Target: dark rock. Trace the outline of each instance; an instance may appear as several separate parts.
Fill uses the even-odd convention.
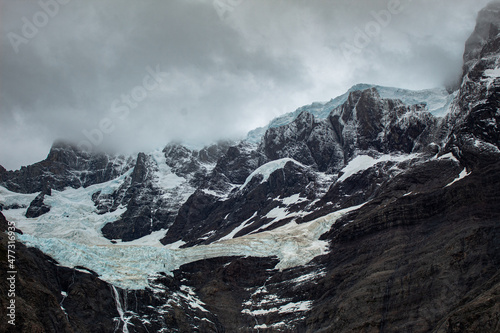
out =
[[[120,205],[127,207],[126,212],[122,214],[119,220],[105,225],[102,229],[103,235],[110,239],[121,239],[125,241],[130,241],[147,235],[155,231],[169,228],[174,222],[181,207],[186,201],[183,197],[194,192],[196,187],[208,181],[216,161],[226,150],[228,142],[210,146],[199,151],[194,151],[178,144],[169,144],[163,151],[166,164],[174,174],[187,180],[180,188],[174,188],[167,191],[161,187],[156,175],[162,166],[152,156],[142,153],[138,154],[134,168],[130,176],[126,178],[121,187],[112,194],[94,193],[92,198],[100,214],[116,210]],[[171,193],[165,197],[166,193]]]
[[[417,151],[431,143],[433,138],[432,134],[436,131],[437,120],[421,105],[408,106],[397,100],[381,99],[376,89],[372,88],[367,90],[352,92],[349,96],[347,102],[332,112],[329,118],[343,148],[346,161],[352,158],[356,151],[367,151],[372,150],[385,153],[409,153]]]
[[[243,143],[238,144],[240,145],[230,147],[227,151],[217,162],[217,164],[213,172],[217,178],[217,174],[223,175],[231,184],[243,184],[248,176],[257,168],[266,162],[265,157],[251,145]]]
[[[395,199],[367,204],[355,214],[338,221],[328,238],[332,240],[330,254],[319,260],[329,265],[328,272],[324,279],[318,282],[320,290],[328,290],[315,302],[315,306],[307,319],[309,330],[344,332],[368,329],[392,332],[410,331],[419,332],[431,331],[439,326],[450,328],[439,332],[452,332],[449,323],[462,322],[463,332],[473,332],[479,323],[485,323],[485,331],[493,333],[499,324],[499,318],[494,313],[498,295],[492,294],[492,288],[498,288],[498,269],[500,244],[498,238],[500,230],[498,220],[500,213],[495,202],[500,194],[494,181],[499,175],[500,167],[499,163],[470,175],[449,187],[437,188],[424,195],[406,196]],[[470,303],[475,298],[483,308]],[[461,309],[463,317],[459,319],[456,309]]]
[[[44,203],[44,199],[46,195],[50,196],[51,194],[51,189],[49,188],[45,188],[30,204],[25,214],[26,217],[31,218],[35,218],[40,216],[50,211],[50,206],[49,206]]]
[[[208,177],[211,170],[207,170],[207,165],[214,165],[227,151],[230,146],[230,142],[221,142],[204,148],[199,151],[191,150],[179,144],[170,144],[165,147],[163,151],[165,155],[167,165],[171,168],[172,172],[181,177],[187,177],[194,186],[198,187],[208,180]]]
[[[221,201],[216,197],[201,190],[192,195],[180,210],[176,220],[162,240],[163,245],[181,240],[187,243],[183,247],[187,247],[197,244],[208,244],[219,239],[228,234],[246,220],[248,225],[234,236],[240,236],[253,232],[265,225],[274,219],[265,216],[273,209],[282,206],[278,200],[298,194],[303,198],[314,197],[315,193],[314,183],[316,175],[305,168],[289,161],[283,168],[273,172],[267,181],[261,183],[261,178],[257,176],[250,181],[245,188],[238,190],[229,199]],[[270,230],[291,221],[286,219],[261,230]],[[303,203],[295,207],[287,207],[290,212],[297,211],[303,208],[307,204]]]
[[[305,165],[310,166],[320,171],[331,172],[336,171],[344,165],[344,156],[338,140],[338,136],[333,127],[326,121],[316,120],[314,116],[308,112],[304,111],[291,123],[282,127],[270,128],[264,136],[261,146],[262,151],[265,153],[269,160],[274,160],[289,157]]]
[[[464,61],[463,76],[467,75],[470,71],[475,61],[479,60],[483,55],[481,54],[484,47],[490,39],[496,37],[500,30],[500,3],[496,1],[493,1],[479,12],[476,25],[474,31],[467,41],[466,40],[464,55],[463,57]]]
[[[0,232],[3,232],[8,230],[8,226],[9,226],[8,222],[3,214],[0,211]]]
[[[147,235],[154,231],[167,227],[174,221],[168,220],[168,212],[164,212],[163,206],[163,202],[159,197],[162,192],[155,184],[153,174],[158,170],[158,166],[154,160],[150,156],[140,152],[137,157],[136,162],[131,174],[119,189],[112,194],[103,194],[98,192],[94,193],[93,198],[98,210],[102,213],[116,210],[119,205],[126,205],[127,209],[121,216],[119,220],[105,225],[102,229],[103,235],[110,239],[121,239],[124,241],[130,241]],[[157,217],[166,217],[166,219],[161,219]]]

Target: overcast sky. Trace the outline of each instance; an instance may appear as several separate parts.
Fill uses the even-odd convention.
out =
[[[241,138],[251,129],[264,125],[274,117],[315,101],[326,101],[343,93],[356,83],[371,83],[413,89],[437,88],[459,73],[465,41],[473,30],[477,13],[489,1],[475,0],[285,0],[40,0],[0,0],[0,164],[11,170],[44,159],[55,139],[64,138],[92,149],[113,149],[128,153],[162,147],[171,140],[182,140],[197,145],[224,138]]]

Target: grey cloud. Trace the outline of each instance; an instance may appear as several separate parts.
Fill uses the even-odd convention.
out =
[[[458,0],[454,1],[400,0],[406,7],[359,52],[347,58],[342,54],[341,43],[352,43],[357,31],[374,19],[373,12],[385,10],[390,0],[354,1],[350,0],[286,1],[244,0],[229,10],[224,20],[219,17],[212,0],[156,1],[108,0],[70,1],[26,44],[19,45],[19,53],[14,52],[7,36],[10,31],[20,34],[23,16],[29,19],[41,8],[36,0],[2,2],[0,37],[0,141],[0,164],[12,169],[38,160],[47,153],[53,140],[63,138],[80,142],[88,139],[84,134],[99,128],[99,124],[104,118],[112,120],[113,131],[104,134],[99,148],[119,150],[128,153],[160,147],[171,140],[182,140],[198,144],[224,138],[238,138],[254,127],[263,125],[275,116],[317,100],[327,100],[344,92],[353,84],[365,82],[419,89],[440,85],[460,70],[463,43],[473,29],[476,13],[488,1]],[[159,66],[164,74],[161,86],[148,92],[147,96],[121,120],[113,111],[113,102],[142,84],[148,68]]]

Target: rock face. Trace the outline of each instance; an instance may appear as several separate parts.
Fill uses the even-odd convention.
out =
[[[464,56],[464,70],[463,74],[464,78],[469,73],[475,65],[477,61],[483,59],[484,57],[483,51],[486,44],[491,44],[491,40],[496,38],[499,32],[500,20],[500,7],[498,1],[494,1],[489,4],[479,13],[474,31],[466,42]]]
[[[432,142],[432,135],[436,128],[437,120],[426,110],[424,105],[417,105],[407,106],[396,100],[381,99],[375,88],[367,90],[354,92],[350,95],[347,102],[331,113],[330,118],[332,125],[336,129],[344,150],[346,160],[351,158],[356,150],[373,150],[386,153],[409,153],[421,151],[425,147]]]
[[[50,196],[51,194],[51,190],[50,188],[42,191],[30,204],[30,205],[27,210],[25,216],[29,218],[35,218],[40,216],[50,211],[50,206],[49,206],[44,203],[44,199],[46,195]]]
[[[119,220],[105,225],[102,229],[103,235],[110,239],[120,239],[124,241],[129,241],[140,238],[162,229],[168,229],[174,222],[181,207],[189,196],[194,192],[197,186],[206,181],[208,175],[214,167],[218,157],[224,153],[227,147],[224,142],[204,149],[200,151],[192,151],[180,145],[168,145],[161,153],[153,155],[147,155],[143,153],[138,154],[133,170],[119,189],[113,193],[104,195],[100,193],[95,196],[94,201],[102,213],[116,210],[121,205],[126,206],[126,210]]]
[[[494,2],[479,13],[477,27],[465,46],[463,78],[446,117],[437,118],[425,102],[405,103],[402,99],[382,97],[382,88],[360,86],[326,105],[318,105],[316,115],[303,109],[290,119],[280,118],[262,134],[261,142],[220,143],[198,151],[174,143],[159,151],[130,158],[80,152],[70,145],[55,144],[46,160],[15,172],[0,168],[0,183],[12,192],[33,193],[26,217],[51,217],[49,188],[60,192],[66,187],[88,187],[96,216],[119,212],[119,218],[103,225],[101,232],[107,239],[131,241],[163,229],[161,242],[186,248],[217,243],[274,230],[291,230],[344,208],[358,206],[321,232],[320,241],[327,245],[323,252],[305,265],[279,270],[280,257],[236,257],[227,254],[184,264],[170,274],[151,272],[148,287],[142,290],[120,290],[102,281],[94,273],[61,267],[39,251],[18,243],[19,299],[24,331],[40,331],[219,332],[500,332],[500,136],[500,68],[500,3]],[[0,203],[5,211],[28,206],[11,198]],[[293,239],[286,250],[289,257],[296,253],[301,239]],[[8,224],[0,213],[0,225],[4,230]],[[172,252],[172,258],[184,252]]]
[[[116,209],[117,204],[127,204],[127,211],[122,215],[120,220],[107,224],[102,228],[102,232],[105,237],[112,239],[122,239],[125,241],[136,239],[151,233],[153,231],[159,230],[163,227],[167,227],[172,222],[168,219],[169,211],[161,209],[163,204],[162,200],[158,198],[161,192],[154,182],[154,175],[153,171],[157,170],[157,166],[152,158],[141,152],[137,157],[135,166],[125,187],[122,187],[123,195],[118,194],[119,200],[114,200],[113,205],[110,209]],[[101,193],[95,200],[100,201]]]
[[[399,198],[392,198],[392,191],[385,194],[381,202],[373,202],[365,206],[356,214],[337,223],[345,227],[333,228],[327,238],[332,239],[332,251],[328,258],[322,258],[329,266],[329,275],[333,278],[324,280],[323,290],[329,290],[318,303],[317,311],[313,310],[308,320],[311,331],[370,331],[399,332],[403,331],[434,332],[454,332],[457,327],[451,318],[458,309],[463,309],[469,318],[463,320],[460,332],[474,332],[474,327],[480,323],[485,323],[485,331],[494,332],[500,323],[495,303],[499,301],[499,295],[494,293],[500,282],[498,272],[498,231],[498,210],[490,199],[499,195],[493,184],[499,170],[498,162],[451,186]],[[483,306],[474,309],[473,299]]]

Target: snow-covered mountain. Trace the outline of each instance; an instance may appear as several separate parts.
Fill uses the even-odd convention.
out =
[[[273,120],[267,127],[250,132],[247,139],[239,143],[223,142],[196,151],[175,143],[160,150],[129,157],[83,152],[68,143],[56,142],[45,160],[12,172],[0,167],[0,222],[4,231],[9,221],[16,224],[19,303],[18,316],[25,316],[19,331],[94,332],[412,332],[497,332],[500,327],[498,312],[500,281],[500,211],[497,204],[500,197],[500,101],[500,3],[493,3],[480,12],[476,29],[465,47],[463,80],[458,90],[451,94],[444,89],[415,91],[361,84],[327,103],[315,103]],[[2,242],[6,243],[9,235],[2,233]]]
[[[248,142],[259,143],[266,131],[270,128],[278,127],[286,125],[294,121],[303,111],[307,111],[318,119],[326,119],[334,109],[345,103],[352,92],[366,90],[371,88],[375,88],[380,96],[387,99],[397,99],[408,105],[413,105],[420,104],[425,105],[425,108],[435,116],[442,117],[448,113],[451,103],[455,97],[455,93],[450,93],[444,88],[427,89],[416,91],[404,89],[367,84],[357,84],[349,89],[347,92],[327,102],[317,102],[299,108],[295,111],[276,118],[270,122],[267,126],[258,128],[249,132],[246,139]]]

